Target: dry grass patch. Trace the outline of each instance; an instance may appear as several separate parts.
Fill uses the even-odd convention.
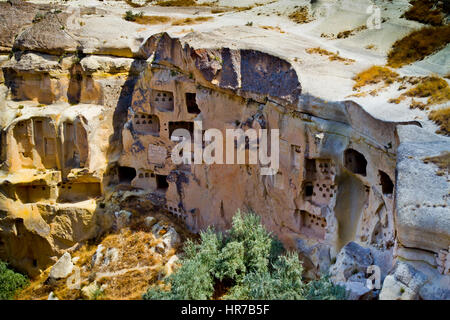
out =
[[[131,0],[125,0],[126,3],[130,6],[134,8],[138,8],[146,6],[149,3],[153,1],[151,0],[146,0],[143,4],[139,4],[134,2]]]
[[[411,98],[410,108],[413,109],[428,110],[430,105],[441,104],[450,101],[450,88],[446,80],[434,75],[433,76],[423,77],[408,77],[398,78],[397,81],[399,81],[403,84],[398,89],[406,89],[405,83],[408,83],[413,86],[405,92],[400,95],[399,97],[390,99],[388,102],[398,104],[407,98]],[[421,101],[417,101],[413,98],[419,98],[426,99],[425,103]]]
[[[439,130],[436,131],[436,133],[445,135],[450,136],[450,107],[446,107],[448,108],[445,108],[434,110],[429,113],[429,119],[433,121],[440,126]]]
[[[169,23],[171,20],[171,18],[166,16],[138,16],[140,17],[135,17],[137,18],[133,21],[139,24],[145,25],[149,25],[162,24]]]
[[[184,7],[195,6],[199,6],[196,2],[195,0],[162,0],[156,2],[156,5],[160,6],[169,7],[175,6],[176,7]]]
[[[212,20],[214,18],[212,17],[198,17],[196,18],[187,18],[177,19],[172,22],[172,25],[176,26],[187,25],[196,24]]]
[[[397,73],[386,67],[380,66],[373,66],[368,69],[363,71],[356,75],[353,79],[356,83],[353,87],[353,90],[358,90],[358,89],[367,85],[375,84],[383,82],[387,85],[391,84],[396,81],[399,75]]]
[[[296,23],[301,24],[308,23],[314,20],[310,17],[308,8],[306,6],[302,6],[296,10],[288,16],[290,19]]]
[[[351,63],[355,62],[355,60],[351,59],[344,58],[340,56],[336,53],[331,52],[327,50],[323,49],[319,47],[315,47],[317,48],[311,48],[306,50],[307,53],[310,54],[318,54],[322,56],[328,56],[328,59],[331,61],[338,61],[342,62],[347,65]]]
[[[416,85],[410,89],[406,92],[404,94],[409,97],[428,98],[427,105],[438,104],[444,103],[450,100],[450,88],[445,80],[437,76],[424,77],[417,85]]]
[[[95,299],[141,299],[142,295],[150,285],[158,280],[158,276],[164,275],[166,271],[165,264],[170,257],[176,253],[177,248],[173,248],[161,255],[155,252],[155,246],[162,241],[154,237],[142,219],[137,221],[129,228],[124,228],[119,232],[106,235],[96,244],[86,243],[71,255],[78,258],[76,265],[80,269],[81,283],[81,288],[96,281],[99,287],[105,285],[103,290],[99,290],[100,295]],[[19,299],[46,299],[51,291],[60,299],[65,300],[83,299],[81,291],[77,289],[70,289],[67,285],[65,278],[52,283],[47,281],[51,266],[36,280],[20,294]],[[106,252],[113,248],[118,251],[117,259],[111,259],[108,265],[104,264]],[[93,264],[93,258],[100,243],[104,246],[103,257],[97,264]],[[167,225],[167,223],[160,221],[160,225]]]
[[[276,26],[277,27],[271,26],[260,26],[260,28],[267,30],[272,30],[277,31],[281,33],[285,33],[280,27]]]
[[[450,42],[450,25],[438,26],[425,27],[419,30],[414,31],[405,37],[395,42],[388,54],[388,66],[396,68],[421,60],[437,51],[442,49]]]
[[[356,28],[349,30],[343,31],[338,33],[336,37],[338,39],[345,38],[349,38],[347,37],[352,36],[359,32],[367,29],[367,26],[365,25],[363,25]]]
[[[425,163],[430,163],[430,162],[436,165],[439,169],[437,173],[440,176],[445,174],[445,173],[449,174],[450,172],[450,152],[446,151],[448,152],[443,152],[441,155],[437,156],[424,158],[423,161]]]
[[[427,109],[427,105],[425,103],[412,99],[410,106],[410,109],[416,109],[425,110]]]
[[[409,20],[412,20],[431,25],[438,26],[443,24],[443,20],[445,16],[443,12],[443,1],[423,0],[414,0],[409,4],[413,5],[401,16]]]

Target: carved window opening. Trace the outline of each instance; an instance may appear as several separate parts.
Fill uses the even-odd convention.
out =
[[[166,191],[168,189],[169,185],[167,181],[167,176],[165,175],[160,175],[156,174],[156,179],[157,189],[161,191]]]
[[[164,91],[152,90],[151,98],[151,102],[154,107],[158,110],[162,112],[170,112],[174,110],[174,108],[173,93],[171,92]]]
[[[344,153],[344,163],[346,168],[356,174],[361,174],[362,176],[366,176],[367,161],[364,156],[364,155],[353,149],[347,149]]]
[[[154,135],[155,136],[159,136],[160,128],[160,122],[158,116],[154,115],[151,115],[142,114],[138,115],[135,115],[134,122],[134,126],[135,130],[141,133]]]
[[[198,106],[196,102],[196,94],[194,93],[187,93],[185,94],[186,100],[186,104],[188,113],[195,114],[199,114],[201,111]]]
[[[136,170],[133,168],[131,167],[121,166],[118,168],[119,182],[120,183],[126,183],[130,184],[132,180],[136,177]]]
[[[303,189],[304,191],[304,197],[307,198],[311,198],[313,195],[314,187],[312,183],[310,182],[306,182]]]
[[[301,146],[291,145],[291,166],[296,169],[300,169],[301,167]]]
[[[193,139],[194,129],[194,123],[192,122],[179,121],[175,122],[169,122],[169,137],[172,137],[173,132],[177,129],[184,129],[188,131],[191,137],[191,139]]]
[[[383,194],[391,195],[392,194],[394,189],[394,185],[392,181],[389,176],[384,172],[380,170],[379,169],[380,182],[382,189]]]

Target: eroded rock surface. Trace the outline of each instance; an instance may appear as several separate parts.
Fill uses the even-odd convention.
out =
[[[106,6],[95,8],[64,6],[56,8],[24,2],[11,1],[0,5],[0,53],[0,82],[1,169],[0,176],[0,258],[10,261],[12,265],[35,276],[79,249],[80,243],[97,238],[108,231],[118,232],[129,227],[131,212],[159,211],[183,224],[194,233],[211,226],[225,230],[237,209],[252,210],[260,215],[264,225],[278,236],[287,248],[297,250],[301,255],[310,278],[330,269],[336,281],[344,283],[354,299],[364,299],[379,292],[366,290],[367,268],[373,264],[381,267],[382,298],[448,298],[448,252],[450,244],[449,173],[427,158],[441,156],[450,150],[450,138],[436,135],[431,124],[403,110],[384,112],[391,90],[382,98],[351,98],[354,75],[370,65],[364,57],[341,50],[354,61],[348,64],[309,54],[305,50],[319,45],[318,36],[329,31],[320,15],[313,34],[303,35],[299,24],[282,33],[257,26],[234,26],[224,17],[224,25],[208,25],[193,32],[165,26],[145,26],[123,20],[121,11]],[[279,129],[279,167],[274,175],[261,175],[267,167],[260,162],[252,164],[173,164],[170,154],[176,143],[170,139],[175,129],[186,129],[193,136],[213,127],[226,136],[226,129]],[[174,228],[148,216],[142,223],[153,235],[152,255],[171,258],[164,262],[166,273],[172,272],[176,259],[172,251],[182,241]],[[125,269],[116,264],[122,252],[113,246],[103,248],[98,246],[89,258],[100,278],[86,280],[86,297],[102,288],[94,281],[135,271],[128,263]],[[394,43],[393,22],[387,22],[381,32]],[[356,13],[341,9],[329,19],[353,18]],[[208,143],[193,139],[193,144],[204,151]],[[364,42],[379,36],[368,30]],[[355,41],[351,39],[340,40],[354,49]]]

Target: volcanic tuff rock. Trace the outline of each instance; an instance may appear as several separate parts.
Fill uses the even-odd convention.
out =
[[[129,227],[129,215],[120,210],[142,214],[147,210],[163,211],[195,233],[212,225],[219,229],[226,229],[237,209],[253,210],[260,215],[265,226],[279,237],[288,249],[298,250],[305,262],[308,278],[331,268],[338,281],[345,281],[354,298],[365,298],[366,290],[358,284],[364,283],[368,265],[379,264],[385,285],[383,296],[397,299],[401,281],[410,298],[448,297],[445,262],[450,244],[449,185],[448,168],[428,158],[442,157],[450,148],[450,138],[435,134],[436,126],[418,110],[411,110],[406,102],[388,104],[389,99],[398,97],[397,86],[388,87],[378,96],[356,96],[353,88],[355,75],[373,64],[383,64],[390,45],[421,24],[400,18],[405,8],[400,2],[379,3],[388,15],[380,30],[363,29],[348,38],[329,39],[320,35],[355,29],[367,20],[365,10],[357,13],[355,7],[365,8],[366,1],[356,1],[357,6],[347,7],[340,1],[304,2],[310,10],[324,3],[332,9],[328,18],[316,13],[309,24],[297,24],[286,18],[295,9],[292,1],[282,0],[241,11],[212,14],[209,7],[188,8],[142,7],[144,15],[177,15],[191,18],[205,14],[213,18],[190,27],[166,24],[144,25],[124,20],[122,16],[129,8],[125,3],[105,1],[91,8],[73,2],[55,7],[28,2],[14,1],[0,3],[0,53],[0,83],[1,170],[0,175],[0,258],[35,277],[68,252],[75,253],[81,242],[97,238],[107,231]],[[263,164],[214,165],[174,164],[169,156],[175,142],[169,139],[175,129],[183,128],[194,134],[194,121],[202,121],[203,130],[214,128],[225,134],[227,129],[279,129],[280,164],[274,176],[261,175]],[[400,75],[448,73],[448,65],[440,57],[448,55],[448,46],[434,55],[397,71]],[[161,237],[152,249],[169,255],[181,240],[174,229],[148,218],[141,223]],[[307,49],[324,47],[343,59],[330,59]],[[104,250],[97,268],[102,268],[106,253],[109,262],[124,252]],[[175,258],[167,262],[167,272],[171,272]],[[404,268],[412,280],[403,281]],[[374,42],[376,49],[364,49]],[[270,13],[275,7],[281,15]]]

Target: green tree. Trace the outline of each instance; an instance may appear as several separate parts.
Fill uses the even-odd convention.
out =
[[[306,283],[302,280],[303,269],[302,264],[295,253],[284,254],[284,249],[281,243],[262,226],[260,217],[253,213],[242,215],[239,210],[233,218],[231,229],[224,233],[219,233],[210,228],[200,234],[200,241],[196,243],[188,239],[184,248],[184,256],[180,261],[180,266],[175,273],[165,279],[163,288],[156,285],[152,287],[143,295],[143,299],[211,299],[215,293],[215,288],[227,286],[228,292],[221,298],[246,300],[257,299],[345,299],[345,289],[333,284],[327,276],[319,280]]]
[[[13,299],[17,291],[28,285],[29,281],[28,281],[27,277],[8,268],[7,262],[0,261],[0,300],[8,300]]]

